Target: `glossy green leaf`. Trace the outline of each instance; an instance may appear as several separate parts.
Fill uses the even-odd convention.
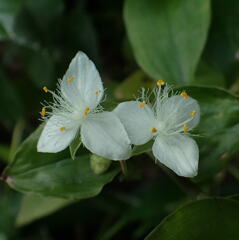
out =
[[[216,198],[217,199],[207,199],[193,202],[188,204],[177,210],[172,214],[165,218],[146,238],[146,240],[192,240],[190,239],[199,240],[203,239],[207,240],[211,239],[224,240],[232,240],[239,239],[239,233],[238,229],[239,223],[239,203],[233,200]]]
[[[74,201],[57,198],[43,197],[36,195],[30,194],[32,195],[27,195],[23,197],[18,215],[17,214],[16,225],[19,227],[30,223],[48,215],[53,213],[61,208],[62,208],[72,203]]]
[[[71,159],[68,154],[68,150],[56,154],[44,153],[40,153],[36,151],[36,146],[41,130],[40,126],[19,148],[14,159],[5,171],[3,176],[9,186],[21,192],[36,193],[45,196],[49,196],[72,199],[82,199],[92,197],[100,193],[104,185],[110,182],[116,176],[120,169],[115,165],[102,175],[96,175],[91,169],[89,155],[85,154],[78,157],[74,160]]]
[[[210,15],[210,0],[199,0],[195,1],[187,0],[150,0],[127,0],[124,9],[124,17],[129,38],[137,61],[144,71],[155,79],[163,79],[171,83],[180,84],[185,84],[190,82],[193,78],[194,73],[206,39]]]

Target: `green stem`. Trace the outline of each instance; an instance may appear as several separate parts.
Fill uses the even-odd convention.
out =
[[[127,164],[125,160],[121,160],[119,161],[120,163],[122,172],[124,176],[127,176],[128,171],[127,166]]]

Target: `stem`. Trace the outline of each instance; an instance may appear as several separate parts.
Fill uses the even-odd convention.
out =
[[[128,171],[127,168],[127,164],[125,160],[121,160],[119,161],[120,163],[122,172],[124,176],[127,176]]]

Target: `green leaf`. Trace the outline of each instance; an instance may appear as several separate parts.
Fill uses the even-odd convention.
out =
[[[23,197],[21,205],[16,221],[16,225],[19,227],[28,224],[41,218],[51,214],[60,209],[74,202],[70,200],[61,199],[57,198],[43,197],[36,195],[30,194],[32,195],[27,195]]]
[[[219,72],[211,66],[205,62],[200,62],[197,69],[195,78],[194,79],[192,83],[193,84],[198,85],[202,85],[220,87],[226,87],[224,75],[220,72]]]
[[[14,23],[15,19],[23,3],[23,1],[21,0],[1,0],[0,3],[0,39],[4,39],[10,37],[12,37],[14,34],[14,29],[13,31]]]
[[[106,173],[97,176],[91,169],[89,155],[84,154],[77,158],[73,161],[68,155],[68,151],[64,151],[56,154],[46,153],[41,153],[37,152],[36,147],[42,127],[40,127],[31,135],[23,143],[19,148],[13,160],[4,172],[3,176],[9,186],[19,191],[27,193],[36,193],[45,196],[49,196],[72,199],[83,199],[92,197],[100,193],[104,185],[112,181],[113,178],[118,174],[119,170],[118,165],[114,164]]]
[[[25,61],[28,73],[30,78],[38,88],[43,88],[41,87],[46,86],[50,87],[55,80],[55,73],[54,64],[52,58],[47,51],[42,50],[38,50],[38,51],[28,49],[25,53],[26,54],[25,59]],[[41,70],[44,69],[44,71]]]
[[[18,213],[21,200],[21,196],[18,192],[13,191],[6,186],[7,185],[3,186],[2,182],[0,182],[0,213],[1,211],[0,218],[0,239],[9,239],[10,236],[13,236],[14,232],[15,225],[15,221],[17,214]]]
[[[211,27],[207,45],[205,50],[205,54],[208,60],[221,71],[226,74],[232,74],[232,70],[237,72],[238,77],[238,60],[239,38],[239,28],[238,30],[239,20],[238,16],[239,14],[239,0],[227,0],[229,1],[221,0],[213,0],[212,3],[213,15]]]
[[[146,237],[146,240],[187,240],[191,239],[196,240],[209,239],[226,240],[232,240],[239,239],[239,233],[238,229],[239,223],[239,204],[237,201],[226,199],[214,198],[216,199],[207,199],[193,202],[186,205],[176,211],[172,214],[167,217]]]
[[[153,79],[163,79],[171,83],[180,84],[184,84],[188,83],[193,79],[193,75],[205,42],[209,24],[210,12],[210,0],[199,0],[195,1],[187,0],[159,0],[127,0],[124,9],[124,18],[129,38],[137,61],[144,71],[150,75]]]
[[[79,132],[73,141],[70,145],[69,147],[70,151],[71,157],[74,161],[75,158],[75,154],[76,156],[77,151],[81,145],[82,144],[80,136],[80,134]]]
[[[0,84],[1,88],[0,101],[0,105],[1,109],[0,114],[0,121],[7,127],[11,127],[18,119],[22,117],[23,113],[23,106],[22,101],[18,93],[10,81],[0,69]]]

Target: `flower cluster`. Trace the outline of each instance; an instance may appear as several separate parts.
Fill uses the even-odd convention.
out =
[[[53,103],[48,104],[42,108],[41,113],[43,119],[47,120],[38,142],[37,148],[39,152],[50,152],[54,153],[63,150],[71,144],[80,130],[81,140],[85,147],[93,153],[112,160],[125,160],[131,157],[132,145],[139,145],[144,144],[153,139],[154,141],[152,151],[157,161],[162,163],[181,176],[192,177],[197,174],[198,162],[199,154],[197,145],[188,132],[198,124],[200,117],[200,109],[197,101],[188,96],[187,92],[183,92],[176,94],[171,94],[171,89],[161,79],[157,83],[157,87],[149,95],[143,88],[141,97],[135,101],[131,101],[120,103],[113,112],[104,111],[101,104],[104,94],[104,90],[102,82],[98,72],[93,62],[83,53],[79,52],[72,60],[67,71],[62,80],[59,81],[57,92],[53,92],[44,87],[44,92],[50,92],[53,96]]]

